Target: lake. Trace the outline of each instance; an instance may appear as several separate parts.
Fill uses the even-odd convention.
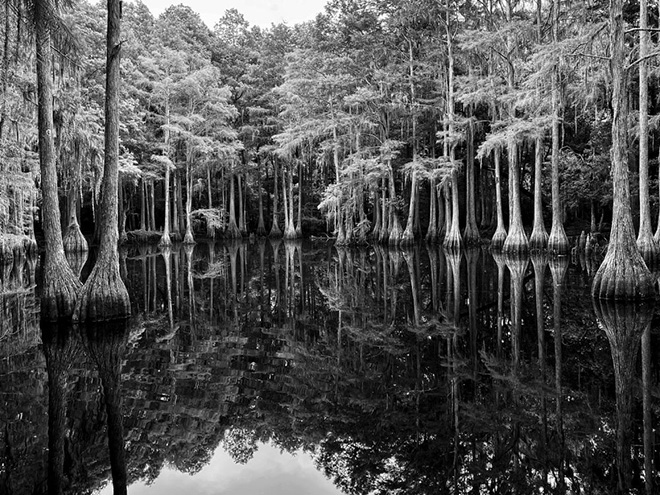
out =
[[[163,251],[147,246],[122,251],[121,268],[135,313],[129,321],[83,327],[40,325],[38,297],[39,266],[36,260],[21,258],[1,268],[0,377],[2,435],[0,439],[0,494],[47,493],[49,466],[63,493],[112,493],[112,466],[125,465],[130,493],[409,494],[508,493],[656,493],[658,482],[657,422],[660,409],[658,320],[654,304],[594,304],[588,292],[598,261],[572,257],[549,261],[541,256],[512,260],[480,248],[453,254],[424,244],[404,251],[385,248],[340,249],[328,243],[259,240],[234,243],[206,243]],[[70,259],[84,279],[91,261]]]

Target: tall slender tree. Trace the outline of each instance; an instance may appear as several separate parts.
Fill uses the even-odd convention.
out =
[[[119,138],[119,98],[121,47],[121,0],[107,0],[108,19],[106,41],[106,84],[105,107],[105,155],[101,194],[100,229],[101,236],[97,261],[81,292],[73,317],[78,321],[99,321],[125,317],[131,314],[131,306],[128,292],[120,274],[118,246],[118,172]]]
[[[63,246],[59,204],[53,117],[52,62],[52,32],[58,22],[58,4],[47,0],[35,0],[33,14],[35,33],[37,61],[38,121],[39,145],[39,153],[42,189],[42,213],[45,248],[41,302],[41,318],[53,320],[70,317],[73,313],[76,302],[76,294],[81,284],[71,269],[66,259]]]

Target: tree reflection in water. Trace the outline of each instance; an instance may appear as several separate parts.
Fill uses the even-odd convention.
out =
[[[193,474],[206,464],[220,445],[240,463],[249,460],[259,443],[269,441],[290,452],[301,448],[312,454],[319,468],[347,493],[618,493],[629,489],[651,493],[658,481],[654,470],[657,376],[651,308],[624,310],[590,304],[588,276],[563,259],[549,261],[552,278],[546,276],[548,259],[492,257],[487,251],[448,252],[432,247],[391,250],[380,246],[353,250],[271,240],[252,243],[211,243],[163,251],[141,248],[124,257],[126,281],[137,313],[131,324],[72,332],[57,328],[39,329],[34,264],[20,259],[1,271],[2,334],[0,382],[2,433],[0,440],[0,493],[42,493],[48,488],[46,465],[62,475],[61,493],[89,493],[115,478],[119,490],[138,479],[154,480],[165,465]]]

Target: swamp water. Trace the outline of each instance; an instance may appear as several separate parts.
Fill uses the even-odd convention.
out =
[[[658,323],[653,305],[609,305],[593,303],[588,291],[596,265],[585,260],[507,259],[479,249],[451,255],[438,248],[343,250],[328,244],[265,242],[205,245],[161,251],[144,248],[123,252],[121,269],[133,303],[134,316],[126,324],[88,328],[39,327],[37,261],[18,258],[0,269],[2,317],[0,321],[0,494],[46,493],[49,464],[64,493],[111,493],[111,465],[124,464],[130,493],[278,493],[389,493],[654,493],[658,492],[656,430],[660,408]],[[71,260],[84,275],[83,260]]]

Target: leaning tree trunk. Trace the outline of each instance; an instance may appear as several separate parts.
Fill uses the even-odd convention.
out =
[[[623,0],[612,0],[610,10],[611,71],[613,84],[612,101],[613,112],[612,125],[612,147],[613,215],[610,238],[606,255],[594,278],[592,286],[592,295],[600,299],[619,300],[635,300],[650,299],[654,297],[654,280],[637,248],[631,210],[629,184],[627,131],[628,113],[627,104],[624,41]]]
[[[34,6],[37,60],[38,119],[39,153],[42,188],[42,220],[45,244],[41,301],[41,318],[51,320],[70,317],[76,303],[76,294],[81,284],[70,268],[65,257],[62,239],[55,154],[53,112],[51,50],[51,35],[47,2],[43,0],[37,0]]]
[[[639,250],[648,267],[652,269],[656,264],[659,252],[658,245],[653,237],[651,221],[648,168],[649,163],[648,154],[648,68],[646,59],[648,50],[648,21],[646,0],[639,2],[640,12],[639,71],[639,186],[640,220],[639,231],[636,243]]]
[[[105,159],[102,183],[100,221],[100,243],[97,261],[83,288],[74,313],[74,320],[83,321],[93,321],[114,319],[128,316],[131,311],[130,299],[119,270],[118,236],[118,162],[119,140],[119,107],[120,60],[121,52],[120,29],[121,5],[120,0],[108,0],[106,93],[105,104]]]
[[[537,136],[536,140],[535,151],[534,191],[534,217],[533,228],[529,242],[530,249],[537,251],[546,249],[548,238],[549,237],[544,224],[542,209],[542,172],[543,150],[543,144],[541,136]]]

